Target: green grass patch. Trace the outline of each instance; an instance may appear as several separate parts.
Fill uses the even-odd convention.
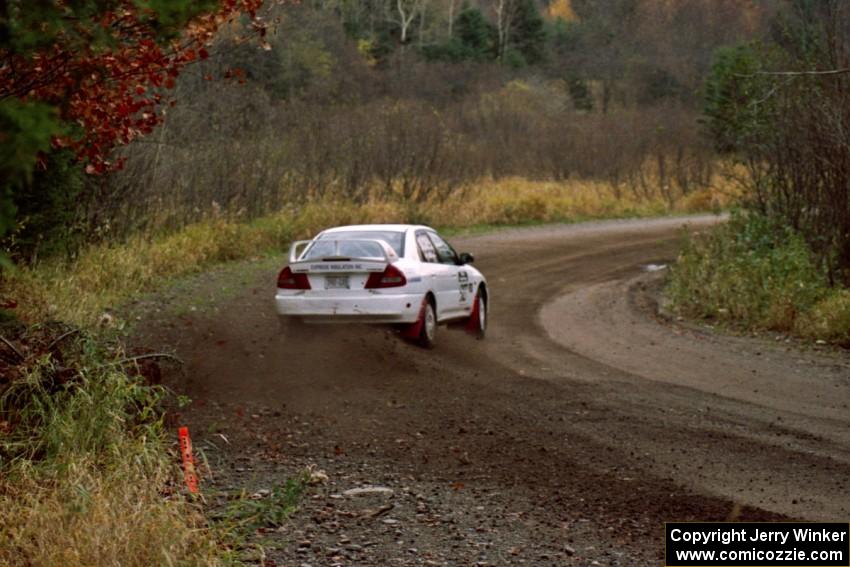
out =
[[[274,487],[266,494],[257,493],[249,494],[243,491],[229,498],[228,502],[212,515],[213,521],[230,540],[240,542],[246,540],[258,530],[276,528],[283,524],[296,509],[306,488],[308,479],[307,474],[287,479],[283,485]]]
[[[802,236],[791,229],[768,219],[754,214],[734,213],[729,223],[700,235],[688,234],[678,260],[672,269],[666,292],[674,310],[685,316],[718,321],[748,330],[773,330],[843,344],[850,342],[850,291],[830,286],[826,272],[815,264],[812,253]]]

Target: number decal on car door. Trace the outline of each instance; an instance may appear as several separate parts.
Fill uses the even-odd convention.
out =
[[[458,273],[458,277],[460,296],[460,302],[464,304],[467,300],[467,292],[471,292],[472,285],[469,281],[468,275],[465,270],[460,270]]]

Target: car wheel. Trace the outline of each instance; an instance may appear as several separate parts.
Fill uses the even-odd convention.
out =
[[[424,348],[430,349],[434,347],[437,324],[436,315],[433,302],[426,300],[422,312],[422,323],[417,343]]]
[[[487,304],[485,299],[479,291],[476,295],[477,318],[477,329],[476,338],[481,339],[485,339],[488,320]]]
[[[476,294],[473,304],[472,312],[466,324],[466,330],[475,336],[479,340],[485,338],[488,319],[486,296],[479,290]]]

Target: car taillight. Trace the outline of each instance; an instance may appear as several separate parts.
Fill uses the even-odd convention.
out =
[[[298,289],[309,290],[311,287],[307,275],[303,273],[293,273],[291,269],[287,266],[281,270],[278,276],[277,285],[278,288],[287,289]]]
[[[365,285],[365,289],[399,287],[406,285],[407,281],[405,275],[397,268],[390,263],[382,273],[375,272],[371,273]]]

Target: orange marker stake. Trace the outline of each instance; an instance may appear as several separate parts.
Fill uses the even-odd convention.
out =
[[[190,438],[188,428],[184,426],[179,428],[178,434],[183,466],[185,483],[192,494],[196,494],[199,492],[198,481],[195,471],[194,463]]]

